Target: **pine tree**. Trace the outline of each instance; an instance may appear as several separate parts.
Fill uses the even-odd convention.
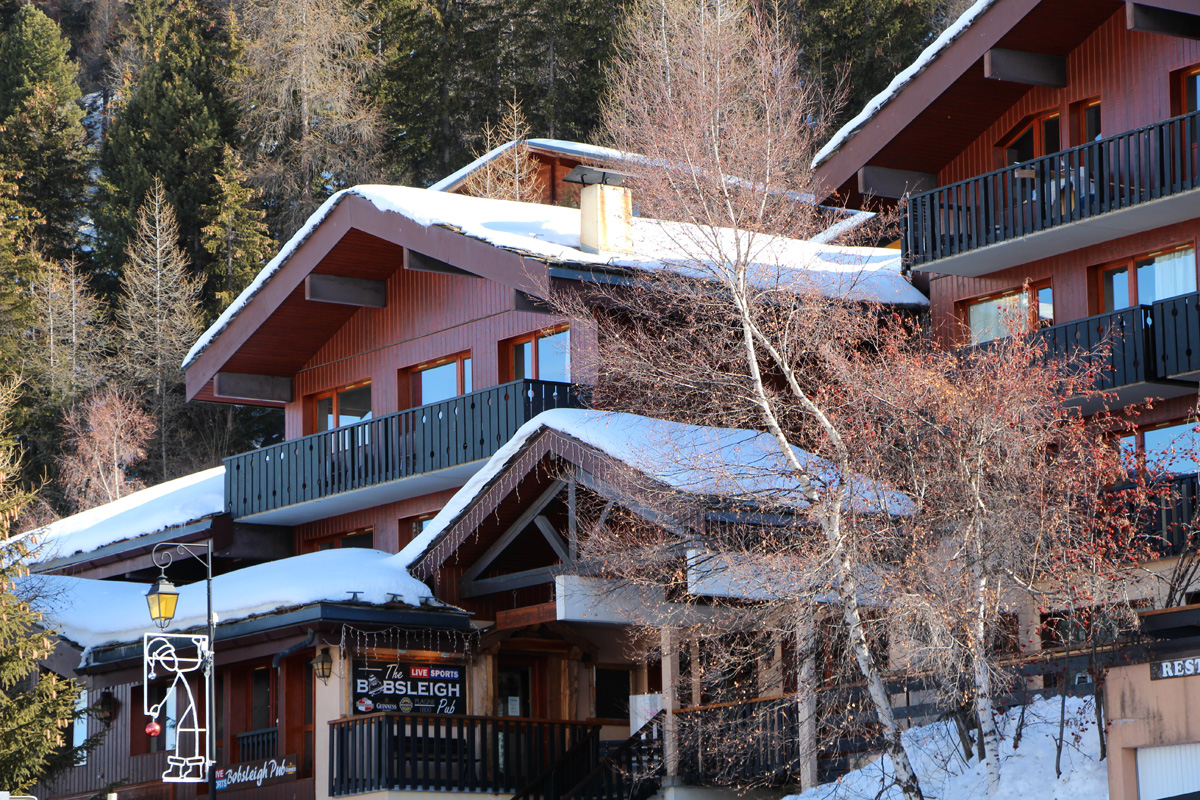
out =
[[[31,319],[31,290],[37,275],[45,264],[33,245],[33,234],[36,215],[20,202],[18,189],[13,174],[0,168],[0,370],[15,371],[14,367],[21,355],[22,343]]]
[[[180,364],[199,331],[199,281],[191,276],[187,259],[178,246],[178,224],[162,183],[155,179],[138,213],[136,231],[128,250],[128,262],[122,275],[117,314],[121,363],[130,383],[145,390],[158,425],[157,443],[161,477],[165,480],[171,474],[170,449],[181,438],[173,425],[182,401],[184,376]]]
[[[475,196],[528,202],[540,200],[543,189],[538,173],[539,164],[530,154],[526,143],[529,133],[529,128],[519,102],[515,100],[509,102],[507,111],[498,125],[487,124],[484,129],[483,145],[476,153],[477,158],[506,143],[517,143],[489,161],[467,179],[463,188],[466,193]]]
[[[8,419],[18,391],[15,381],[0,382],[0,537],[4,551],[0,556],[0,785],[13,792],[24,792],[54,768],[73,762],[76,754],[66,744],[66,729],[75,717],[80,690],[77,684],[38,669],[39,661],[50,656],[54,648],[52,633],[39,628],[41,616],[18,591],[18,582],[29,574],[25,565],[29,552],[24,540],[8,540],[11,524],[31,497],[17,487],[16,479],[20,470],[17,447],[10,433]]]
[[[67,55],[67,43],[61,36],[57,26],[33,5],[21,7],[11,28],[0,35],[0,62],[7,66],[0,76],[0,166],[17,174],[17,198],[24,206],[40,211],[32,234],[49,257],[66,258],[74,250],[84,192],[86,170],[80,92],[75,80],[76,67]]]
[[[214,258],[209,277],[216,308],[223,309],[250,283],[274,249],[274,243],[269,236],[265,221],[265,213],[256,205],[259,192],[247,186],[240,158],[232,148],[226,147],[222,167],[215,177],[217,192],[214,202],[203,210],[205,217],[212,221],[203,229],[203,243],[206,251]]]
[[[224,21],[213,17],[195,0],[171,0],[164,16],[155,22],[161,27],[129,33],[138,42],[152,48],[126,102],[115,114],[100,154],[101,182],[96,215],[100,261],[112,270],[106,288],[111,290],[126,250],[135,233],[136,214],[155,180],[161,180],[168,200],[178,210],[179,246],[186,252],[195,272],[203,274],[209,257],[202,245],[202,230],[209,221],[203,214],[204,207],[212,204],[215,196],[214,174],[219,170],[225,146],[233,137],[234,113],[223,92],[232,59],[232,40]],[[159,0],[140,0],[140,4],[156,4]]]
[[[75,262],[58,262],[45,264],[33,287],[32,338],[28,361],[54,401],[73,401],[78,395],[103,381],[105,368],[103,360],[112,335],[106,323],[107,309],[90,287],[86,277]]]

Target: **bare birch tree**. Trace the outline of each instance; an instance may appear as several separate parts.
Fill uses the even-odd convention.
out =
[[[241,70],[232,87],[241,109],[241,123],[247,149],[246,160],[253,182],[264,190],[273,231],[281,240],[288,238],[324,199],[341,188],[378,177],[383,128],[377,109],[363,91],[363,83],[379,63],[369,44],[370,23],[361,6],[340,0],[248,0],[240,6],[240,17],[247,31]]]
[[[108,386],[90,394],[69,410],[64,421],[67,451],[59,460],[61,481],[77,512],[116,500],[144,487],[134,474],[134,468],[147,457],[146,446],[153,437],[155,430],[154,418],[141,409],[137,398],[112,386]]]
[[[47,263],[33,286],[35,310],[32,329],[35,344],[34,358],[37,368],[53,393],[68,400],[93,387],[103,378],[105,350],[111,342],[111,332],[105,320],[106,309],[74,262]]]
[[[120,365],[132,384],[148,390],[150,410],[157,419],[160,472],[164,481],[169,475],[169,447],[173,434],[172,420],[182,403],[183,372],[181,366],[184,356],[199,333],[200,287],[198,280],[191,276],[186,258],[178,247],[178,230],[173,209],[157,179],[138,213],[135,237],[129,248],[127,265],[121,277],[117,315]]]
[[[818,269],[778,269],[778,236],[807,240],[825,226],[823,212],[809,199],[818,194],[808,163],[827,133],[816,121],[834,118],[827,108],[836,102],[799,78],[795,53],[782,41],[777,22],[749,3],[645,0],[632,4],[621,38],[603,121],[607,144],[645,156],[629,182],[639,205],[664,221],[654,233],[669,242],[686,277],[666,272],[610,300],[622,313],[600,320],[599,372],[604,402],[618,408],[713,425],[767,430],[790,486],[777,496],[756,496],[752,501],[804,519],[819,544],[793,535],[766,549],[775,561],[804,563],[803,575],[790,578],[792,606],[809,604],[827,588],[834,594],[850,652],[864,683],[897,783],[907,799],[922,796],[884,680],[884,665],[869,639],[863,575],[888,525],[857,513],[851,487],[859,465],[849,433],[858,422],[841,407],[840,398],[821,389],[829,376],[827,365],[872,336],[873,314],[840,298],[854,296],[853,270],[845,270],[840,285]],[[801,456],[794,444],[822,457],[819,461]]]

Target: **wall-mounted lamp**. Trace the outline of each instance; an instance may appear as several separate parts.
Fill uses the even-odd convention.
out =
[[[104,726],[109,726],[116,719],[120,705],[112,692],[104,689],[95,705],[95,716]]]
[[[325,646],[310,662],[316,676],[326,685],[331,674],[333,661],[329,652],[329,648]]]

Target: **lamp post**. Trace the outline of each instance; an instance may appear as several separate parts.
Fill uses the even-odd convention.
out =
[[[173,563],[176,553],[189,556],[204,564],[206,571],[207,627],[208,648],[203,669],[206,682],[206,744],[208,800],[216,800],[215,745],[215,664],[214,659],[215,637],[215,621],[212,602],[212,542],[187,543],[164,542],[155,545],[152,551],[152,562],[161,569],[159,578],[147,593],[146,597],[151,618],[160,629],[165,629],[174,617],[178,598],[178,589],[166,578],[166,569]]]

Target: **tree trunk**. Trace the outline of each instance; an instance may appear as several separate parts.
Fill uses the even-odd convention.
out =
[[[976,713],[980,730],[980,747],[986,768],[989,793],[994,796],[998,792],[1000,781],[1000,767],[998,751],[1000,735],[994,719],[986,648],[987,590],[987,579],[978,560],[980,554],[977,548],[975,552],[974,574],[977,608],[972,634],[972,655]]]

